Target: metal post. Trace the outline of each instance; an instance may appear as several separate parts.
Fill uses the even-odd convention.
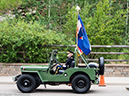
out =
[[[88,63],[88,62],[84,56],[80,54],[78,49],[76,49],[77,55],[79,54],[86,65],[88,69],[89,68]]]

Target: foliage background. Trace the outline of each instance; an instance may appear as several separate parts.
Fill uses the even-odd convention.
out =
[[[0,13],[3,13],[1,14],[8,12],[6,11],[11,10],[18,6],[22,3],[22,0],[0,0]]]
[[[6,20],[0,23],[0,42],[1,46],[0,50],[3,52],[0,55],[0,62],[48,62],[47,58],[49,57],[49,52],[53,49],[57,49],[60,51],[66,51],[69,47],[63,48],[58,48],[44,47],[40,45],[52,45],[56,44],[63,45],[73,45],[75,41],[75,37],[77,22],[77,18],[76,5],[79,5],[81,9],[80,14],[82,20],[85,26],[91,45],[129,45],[129,31],[128,33],[129,27],[128,23],[129,21],[128,17],[129,11],[128,13],[129,8],[127,5],[129,2],[129,0],[18,0],[20,1],[14,0],[9,0],[8,3],[5,3],[6,0],[1,0],[0,7],[0,13],[3,14],[7,10],[11,9],[12,13],[16,16],[13,20]],[[117,48],[107,49],[101,48],[97,49],[93,48],[92,51],[95,52],[114,52],[112,51],[121,52],[128,52],[128,49]],[[103,54],[104,58],[113,59],[128,59],[129,57],[128,55],[104,55]],[[66,58],[66,54],[59,54],[61,62],[65,62]],[[88,55],[88,58],[97,58],[101,55],[95,55],[91,54],[93,55]],[[16,52],[26,52],[25,56]],[[74,48],[70,48],[70,49],[74,51]]]

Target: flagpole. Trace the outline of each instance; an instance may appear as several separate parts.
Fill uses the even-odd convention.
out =
[[[76,30],[76,51],[75,49],[76,53],[76,67],[78,67],[78,54],[77,49],[78,51],[78,45],[77,47],[78,43],[78,39],[77,28]],[[77,27],[78,25],[78,16],[80,8],[79,6],[76,7],[77,13]]]

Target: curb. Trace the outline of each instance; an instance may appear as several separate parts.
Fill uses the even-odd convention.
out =
[[[15,84],[15,82],[0,82],[0,84]]]

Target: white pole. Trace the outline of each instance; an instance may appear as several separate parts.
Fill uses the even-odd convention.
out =
[[[79,6],[76,7],[77,13],[77,27],[78,25],[78,16],[80,8]],[[76,42],[78,46],[78,36],[76,32],[77,37]],[[76,31],[77,31],[77,30],[76,29]],[[76,45],[76,47],[77,47],[77,46]]]
[[[78,54],[77,49],[78,51],[78,45],[77,47],[78,43],[78,38],[77,29],[76,32],[76,67],[78,67]],[[77,27],[78,25],[78,16],[80,8],[79,6],[76,7],[77,13]]]

